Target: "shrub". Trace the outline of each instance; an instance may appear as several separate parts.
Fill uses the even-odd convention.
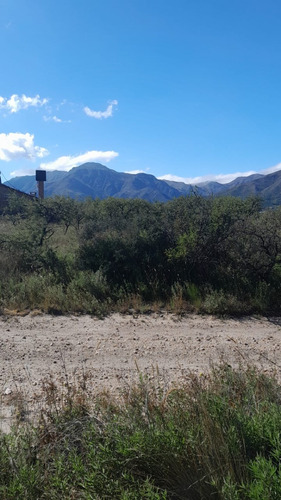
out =
[[[205,313],[219,315],[242,315],[249,314],[254,308],[252,304],[244,300],[244,301],[239,300],[236,296],[225,292],[222,290],[214,290],[208,292],[205,297],[202,303],[200,310]]]

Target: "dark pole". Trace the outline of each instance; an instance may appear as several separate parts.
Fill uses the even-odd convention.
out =
[[[44,181],[38,181],[37,186],[38,184],[38,196],[40,199],[44,199]]]
[[[46,171],[42,170],[36,170],[36,178],[38,189],[38,196],[40,199],[44,199],[44,183],[46,180]]]

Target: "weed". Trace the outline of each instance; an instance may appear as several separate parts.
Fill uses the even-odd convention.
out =
[[[73,381],[66,375],[61,383],[53,379],[46,379],[42,388],[45,401],[39,421],[32,426],[23,423],[13,429],[10,435],[0,435],[0,495],[5,499],[73,498],[174,499],[189,499],[193,500],[216,498],[225,500],[264,499],[280,499],[281,485],[280,459],[281,455],[281,389],[275,379],[269,378],[250,368],[236,371],[225,365],[214,368],[211,374],[199,377],[191,374],[181,385],[169,389],[161,384],[153,384],[140,373],[140,382],[117,399],[109,393],[96,396],[90,396],[89,385],[92,381],[85,373],[79,380]]]

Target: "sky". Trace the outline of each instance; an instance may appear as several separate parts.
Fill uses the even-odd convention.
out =
[[[207,180],[227,182],[238,176],[257,172],[266,173],[281,169],[281,29],[281,3],[274,0],[121,0],[0,0],[0,45],[1,49],[0,106],[0,169],[3,181],[18,175],[34,174],[35,169],[66,170],[89,161],[99,162],[119,172],[145,172],[160,178],[196,183]]]

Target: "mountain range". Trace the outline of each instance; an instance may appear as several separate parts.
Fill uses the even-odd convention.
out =
[[[256,174],[245,177],[239,177],[227,184],[221,184],[217,182],[206,182],[195,185],[172,181],[158,179],[152,175],[143,173],[133,174],[118,172],[98,163],[85,163],[66,172],[62,171],[55,171],[47,172],[47,180],[44,187],[46,197],[58,195],[66,196],[82,200],[88,197],[103,199],[108,197],[125,198],[138,198],[150,201],[167,201],[180,196],[195,193],[202,196],[214,196],[229,195],[244,198],[251,196],[261,196],[266,207],[281,205],[281,171],[265,175]],[[27,193],[37,191],[35,176],[28,175],[14,178],[4,184]]]

